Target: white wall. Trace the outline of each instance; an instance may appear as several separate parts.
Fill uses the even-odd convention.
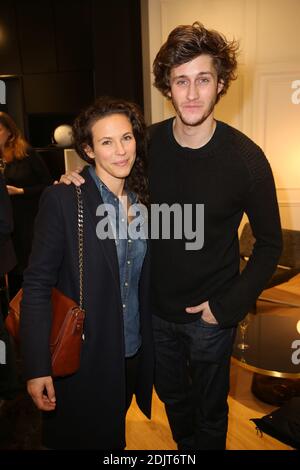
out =
[[[179,24],[190,24],[197,20],[201,21],[206,27],[218,30],[230,38],[234,38],[240,40],[241,50],[239,58],[239,77],[232,85],[227,94],[216,107],[216,117],[229,123],[244,132],[261,146],[265,152],[273,169],[279,201],[282,225],[287,228],[300,229],[300,0],[141,0],[143,23],[143,36],[145,83],[145,105],[148,122],[156,122],[174,114],[172,107],[151,84],[153,80],[151,73],[152,62],[160,46],[166,39],[169,32]],[[299,87],[293,89],[292,84]]]

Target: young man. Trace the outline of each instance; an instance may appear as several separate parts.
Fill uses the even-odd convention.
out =
[[[226,444],[230,360],[236,325],[248,312],[275,269],[281,250],[281,229],[275,187],[270,166],[261,149],[242,133],[225,124],[214,119],[214,105],[227,90],[231,80],[235,78],[237,44],[226,40],[221,34],[206,29],[199,22],[190,26],[179,26],[173,30],[155,58],[153,69],[156,87],[172,102],[176,112],[176,117],[152,126],[149,153],[151,203],[204,204],[204,244],[201,250],[189,251],[185,249],[185,240],[152,240],[152,294],[156,365],[156,388],[159,396],[165,405],[172,432],[179,449],[224,449]],[[249,218],[256,242],[252,256],[245,270],[239,274],[239,257],[238,228],[244,212]]]
[[[214,105],[227,90],[231,80],[235,78],[237,44],[229,42],[219,33],[205,29],[200,23],[174,28],[156,56],[153,67],[156,87],[173,103],[176,113],[175,117],[154,125],[150,129],[149,162],[150,197],[151,204],[180,204],[184,213],[184,205],[190,204],[196,213],[197,204],[204,204],[204,243],[201,249],[186,249],[186,238],[151,240],[152,274],[152,300],[156,362],[156,389],[165,406],[173,436],[180,450],[225,449],[228,417],[227,399],[229,388],[230,359],[237,323],[247,314],[274,271],[281,251],[281,227],[273,177],[268,161],[260,148],[238,130],[214,119]],[[244,213],[248,216],[256,241],[252,255],[244,271],[239,273],[239,255],[238,228]],[[77,181],[73,174],[72,181]]]

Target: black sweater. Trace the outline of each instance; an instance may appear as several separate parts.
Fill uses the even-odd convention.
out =
[[[270,166],[262,150],[244,134],[224,123],[218,122],[213,138],[204,146],[198,149],[182,148],[174,138],[172,128],[172,118],[150,127],[149,159],[150,195],[152,204],[204,204],[204,243],[202,248],[197,250],[186,250],[186,239],[152,240],[151,244],[152,264],[152,301],[154,313],[168,320],[181,323],[194,321],[197,316],[185,313],[185,307],[194,306],[208,300],[211,309],[221,327],[233,326],[245,316],[266,284],[275,269],[281,252],[282,244],[280,220],[273,176]],[[248,216],[256,241],[252,256],[244,271],[240,275],[239,268],[239,252],[238,229],[244,211]]]

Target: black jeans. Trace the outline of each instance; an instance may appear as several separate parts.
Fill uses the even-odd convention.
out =
[[[217,450],[225,449],[228,420],[228,409],[227,398],[229,390],[230,357],[236,328],[222,329],[217,325],[211,325],[200,318],[191,323],[181,324],[166,321],[154,315],[153,320],[156,362],[155,387],[159,398],[164,402],[171,430],[179,450]]]

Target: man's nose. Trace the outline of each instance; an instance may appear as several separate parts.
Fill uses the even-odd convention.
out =
[[[198,88],[195,83],[190,83],[188,87],[188,92],[187,97],[190,101],[191,100],[198,98]]]

